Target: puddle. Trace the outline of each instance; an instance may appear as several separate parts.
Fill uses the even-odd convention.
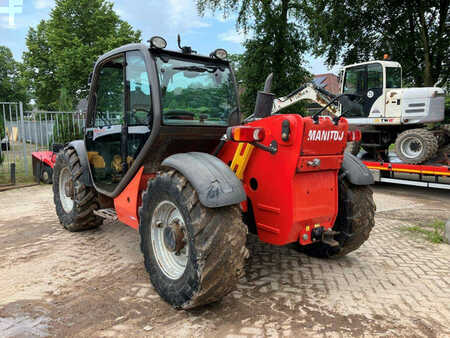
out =
[[[48,323],[50,319],[46,317],[41,317],[33,318],[25,316],[20,316],[16,317],[12,317],[0,318],[0,328],[1,336],[6,338],[17,337],[49,337],[48,328]]]

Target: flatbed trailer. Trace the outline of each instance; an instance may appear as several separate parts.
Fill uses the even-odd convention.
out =
[[[363,160],[363,162],[371,171],[376,182],[381,182],[416,186],[432,188],[446,189],[450,189],[450,167],[448,164],[438,163],[414,164],[409,164],[401,163],[397,157],[390,155],[388,161]]]

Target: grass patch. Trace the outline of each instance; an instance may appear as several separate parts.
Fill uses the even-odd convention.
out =
[[[402,228],[402,230],[410,232],[421,236],[427,240],[433,243],[444,243],[444,236],[445,222],[443,221],[436,220],[429,224],[422,226],[411,226]]]

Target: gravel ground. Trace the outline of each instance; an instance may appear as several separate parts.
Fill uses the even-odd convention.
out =
[[[248,246],[251,254],[246,266],[246,276],[240,282],[237,289],[220,303],[189,311],[176,311],[161,300],[149,283],[139,248],[139,237],[136,231],[118,222],[106,223],[98,229],[81,233],[70,233],[62,229],[55,214],[50,185],[0,192],[0,336],[13,337],[48,336],[67,337],[194,336],[198,337],[303,336],[320,337],[401,336],[450,337],[450,246],[446,244],[432,244],[416,236],[400,231],[403,226],[431,222],[435,219],[447,220],[450,216],[450,193],[442,191],[384,185],[375,187],[375,197],[378,209],[375,227],[369,240],[357,251],[339,260],[322,260],[310,258],[287,247],[276,247],[259,242],[255,236],[249,236]]]

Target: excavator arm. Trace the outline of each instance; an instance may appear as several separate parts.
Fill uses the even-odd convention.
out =
[[[333,100],[337,96],[317,86],[312,83],[308,83],[294,91],[286,96],[274,99],[272,110],[272,114],[274,114],[285,108],[303,100],[310,100],[315,102],[322,107],[327,107],[325,106],[330,105],[325,109],[331,114],[336,115],[338,112],[338,104],[333,104],[329,105]]]

